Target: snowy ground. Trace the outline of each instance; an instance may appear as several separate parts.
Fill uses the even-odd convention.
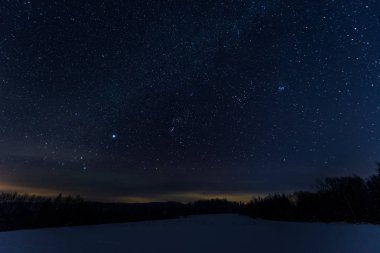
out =
[[[155,221],[121,224],[115,224],[80,227],[28,230],[5,232],[0,232],[0,252],[9,253],[57,253],[68,252],[72,253],[85,252],[93,253],[102,252],[110,252],[114,253],[123,252],[141,253],[146,252],[194,252],[198,253],[205,252],[215,253],[228,252],[247,252],[251,253],[272,252],[289,252],[296,253],[300,252],[347,253],[380,253],[380,226],[340,224],[317,224],[278,222],[258,220],[236,215],[205,215],[182,219]]]

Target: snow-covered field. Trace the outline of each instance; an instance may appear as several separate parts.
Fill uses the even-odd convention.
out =
[[[318,224],[279,222],[256,220],[247,217],[235,215],[203,215],[184,219],[180,219],[119,224],[89,226],[15,231],[0,233],[0,253],[57,253],[68,252],[72,253],[83,252],[93,253],[102,252],[109,252],[113,253],[124,252],[140,253],[145,252],[155,253],[160,252],[193,252],[197,253],[206,252],[214,253],[229,252],[235,253],[242,252],[256,253],[267,252],[287,252],[296,253],[300,252],[347,253],[380,253],[380,226],[340,224]]]

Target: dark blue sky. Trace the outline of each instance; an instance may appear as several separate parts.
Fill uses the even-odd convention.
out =
[[[42,194],[63,193],[80,194],[91,199],[140,201],[147,200],[188,200],[205,196],[225,196],[237,199],[246,199],[255,194],[313,188],[315,180],[324,176],[357,174],[365,176],[373,172],[380,153],[380,3],[374,0],[316,1],[285,0],[173,1],[169,0],[147,1],[31,1],[3,0],[0,4],[0,189]]]

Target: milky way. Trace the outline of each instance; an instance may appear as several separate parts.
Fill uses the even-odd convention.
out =
[[[225,196],[238,199],[246,199],[257,194],[313,188],[316,179],[327,176],[356,174],[366,176],[372,172],[380,156],[380,2],[373,0],[287,1],[283,0],[175,1],[166,0],[150,1],[30,1],[1,0],[0,8],[0,189],[42,194],[64,193],[79,194],[91,199],[114,200],[189,200],[206,196]]]

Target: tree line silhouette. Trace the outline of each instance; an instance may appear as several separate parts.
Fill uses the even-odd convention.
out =
[[[220,199],[204,200],[194,202],[186,204],[177,202],[161,202],[139,203],[106,203],[86,201],[80,197],[62,196],[61,194],[54,198],[41,197],[37,196],[14,193],[0,193],[0,231],[35,228],[50,227],[88,225],[99,224],[128,222],[148,220],[177,218],[200,214],[237,213],[241,208],[241,204]]]
[[[147,220],[176,218],[202,214],[235,213],[257,218],[288,221],[329,222],[341,221],[355,223],[363,222],[367,223],[380,224],[380,163],[376,174],[366,179],[357,176],[329,177],[319,181],[315,192],[302,191],[289,194],[275,194],[260,198],[256,198],[247,203],[230,202],[224,199],[201,200],[185,204],[176,202],[128,203],[106,203],[86,201],[80,197],[62,196],[61,194],[54,198],[43,197],[14,193],[0,193],[0,231],[31,228],[84,225],[138,221]]]
[[[243,206],[244,214],[254,217],[275,220],[296,221],[319,222],[333,222],[337,221],[355,223],[367,223],[380,224],[380,164],[376,164],[378,165],[377,173],[365,180],[357,175],[340,177],[329,177],[317,182],[317,192],[311,192],[302,191],[287,195],[283,194],[277,194],[255,199]]]

